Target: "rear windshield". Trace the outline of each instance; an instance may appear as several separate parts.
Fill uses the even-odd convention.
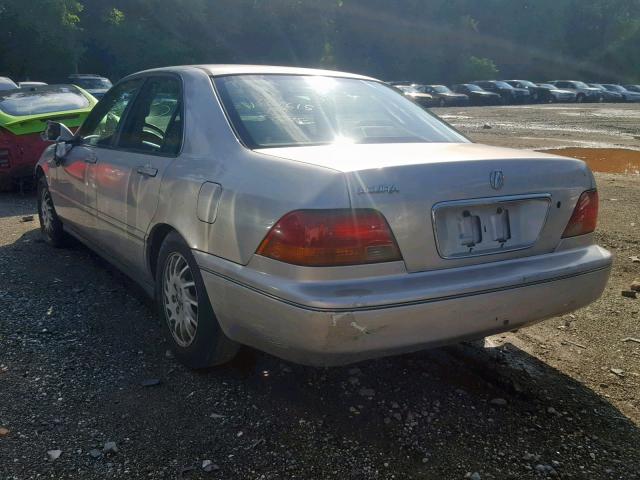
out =
[[[214,78],[215,85],[230,121],[243,143],[250,148],[260,148],[351,143],[468,142],[465,138],[450,127],[390,87],[375,81],[320,76],[272,75],[234,75]]]
[[[79,90],[72,86],[43,86],[33,90],[18,90],[4,93],[0,93],[0,111],[6,114],[14,116],[22,116],[33,115],[81,109],[89,107],[90,102]]]

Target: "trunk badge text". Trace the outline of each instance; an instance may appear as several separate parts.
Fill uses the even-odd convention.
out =
[[[504,183],[504,175],[502,171],[500,170],[495,170],[491,172],[490,177],[490,183],[491,187],[495,190],[499,190],[503,187]]]
[[[388,194],[399,193],[399,188],[392,184],[388,185],[380,184],[382,185],[360,187],[358,190],[358,195],[365,194],[381,194],[386,193]]]

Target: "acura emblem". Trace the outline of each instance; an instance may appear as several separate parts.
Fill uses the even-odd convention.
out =
[[[495,190],[499,190],[503,187],[504,183],[504,175],[502,171],[500,170],[495,170],[491,172],[490,177],[490,183],[491,187]]]

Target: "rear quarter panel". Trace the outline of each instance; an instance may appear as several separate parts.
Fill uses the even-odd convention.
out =
[[[263,238],[276,221],[289,211],[304,208],[349,208],[349,197],[342,174],[332,169],[267,156],[248,150],[239,143],[227,121],[216,96],[209,76],[205,72],[195,69],[182,73],[185,96],[185,132],[182,154],[171,162],[164,175],[160,193],[160,201],[149,234],[159,225],[168,224],[179,232],[191,248],[203,251],[240,264],[247,264]],[[197,196],[204,182],[214,182],[223,186],[215,222],[207,223],[197,219]]]

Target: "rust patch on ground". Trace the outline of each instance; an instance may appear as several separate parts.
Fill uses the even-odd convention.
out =
[[[632,175],[640,175],[640,151],[634,150],[615,148],[562,148],[558,149],[543,150],[546,153],[550,153],[584,160],[594,172],[617,173]]]

